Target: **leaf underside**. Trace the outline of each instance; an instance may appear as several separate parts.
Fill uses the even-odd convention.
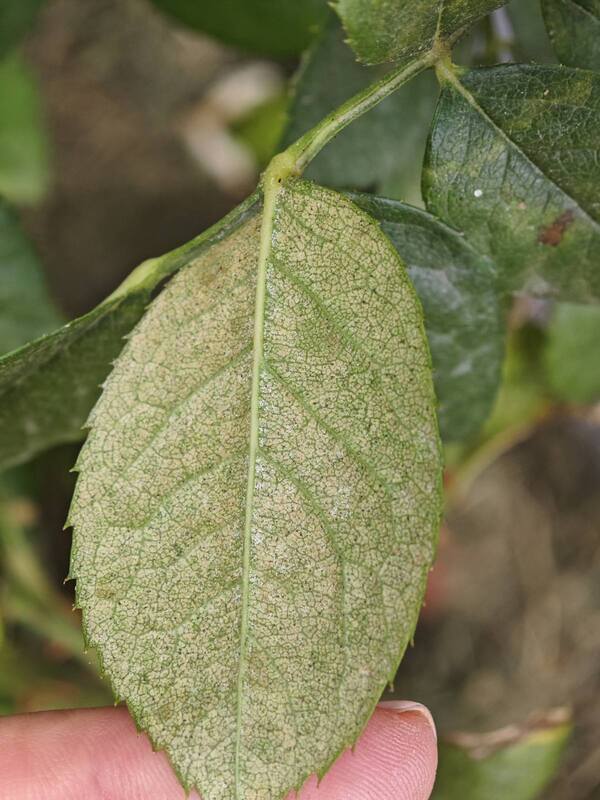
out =
[[[117,696],[124,699],[156,747],[166,750],[184,786],[198,789],[205,800],[274,800],[299,787],[313,771],[321,775],[342,750],[356,740],[413,633],[436,540],[440,509],[440,459],[429,358],[419,306],[396,252],[374,222],[344,197],[302,180],[285,183],[275,202],[268,259],[259,262],[261,233],[258,215],[180,272],[150,308],[128,342],[90,419],[91,432],[77,464],[80,473],[70,518],[75,530],[72,569],[89,642],[98,649]]]
[[[583,301],[600,298],[600,74],[560,67],[514,65],[469,71],[444,84],[432,130],[424,174],[424,195],[430,211],[464,234],[475,249],[491,257],[498,267],[499,288],[505,291],[526,290],[536,294],[557,294],[562,298]]]
[[[501,301],[496,286],[496,271],[490,260],[476,252],[462,236],[428,213],[399,202],[364,194],[351,195],[356,203],[381,223],[381,227],[399,252],[423,306],[427,335],[432,356],[440,432],[444,441],[459,441],[475,435],[489,415],[501,381],[506,324]]]
[[[178,269],[242,222],[248,214],[255,214],[258,201],[256,192],[228,215],[194,240],[150,263],[143,264],[129,276],[135,279],[139,269],[143,271],[143,280],[136,280],[90,312],[0,358],[0,470],[27,461],[43,450],[60,443],[79,441],[84,438],[83,426],[100,393],[100,388],[110,370],[112,362],[123,349],[124,339],[141,317],[149,300],[151,291],[162,279]]]

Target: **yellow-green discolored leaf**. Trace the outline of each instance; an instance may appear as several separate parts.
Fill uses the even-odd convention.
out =
[[[430,211],[463,234],[476,249],[492,257],[498,268],[499,286],[506,291],[522,290],[580,301],[600,298],[600,73],[552,66],[509,65],[469,71],[444,70],[442,91],[430,139],[424,174],[424,196]]]
[[[432,49],[440,42],[451,44],[476,21],[495,9],[505,4],[506,0],[333,0],[332,5],[341,17],[349,37],[349,42],[362,63],[373,64],[401,60],[408,56],[414,56]]]
[[[355,202],[377,219],[404,261],[424,309],[426,329],[433,360],[434,381],[438,402],[438,416],[442,438],[446,442],[465,440],[477,432],[490,414],[501,381],[506,323],[502,303],[497,291],[494,265],[485,257],[475,251],[464,238],[429,214],[400,202],[365,194],[352,195]]]
[[[304,180],[283,182],[261,218],[253,217],[179,273],[149,309],[127,344],[91,417],[91,431],[78,463],[79,477],[70,517],[75,532],[71,571],[90,644],[98,649],[117,696],[124,699],[156,747],[166,750],[185,787],[198,789],[204,800],[279,800],[315,772],[322,774],[342,750],[356,741],[413,633],[436,540],[440,509],[440,459],[430,363],[420,308],[398,255],[375,222],[346,198]]]
[[[552,44],[560,60],[567,65],[600,71],[600,0],[541,0],[544,16]]]
[[[140,318],[150,298],[151,291],[166,277],[188,263],[213,242],[224,236],[248,216],[256,213],[257,197],[255,193],[214,226],[176,250],[140,265],[113,295],[88,313],[0,358],[0,469],[24,462],[43,450],[60,443],[78,441],[84,438],[83,426],[100,392],[100,386],[110,370],[111,364],[123,348],[124,338]]]

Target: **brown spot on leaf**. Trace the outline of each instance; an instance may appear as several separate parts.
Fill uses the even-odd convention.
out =
[[[565,233],[568,228],[573,222],[575,218],[575,213],[571,210],[567,210],[557,217],[554,222],[547,226],[540,229],[537,241],[541,244],[556,247],[561,243]]]

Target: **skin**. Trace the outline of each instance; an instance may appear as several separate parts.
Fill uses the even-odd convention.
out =
[[[147,738],[138,732],[125,708],[111,708],[37,713],[0,718],[0,800],[149,800],[185,800],[185,794],[179,785],[165,755],[153,751]],[[421,705],[407,701],[379,705],[355,748],[342,754],[318,786],[315,777],[308,780],[296,800],[427,800],[432,790],[437,762],[436,732],[430,713]],[[189,800],[200,800],[194,792]]]

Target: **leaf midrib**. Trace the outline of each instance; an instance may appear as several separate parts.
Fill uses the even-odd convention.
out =
[[[452,70],[444,70],[444,76],[453,87],[466,101],[498,134],[511,148],[515,151],[540,175],[551,185],[577,206],[582,215],[600,235],[600,224],[587,210],[584,206],[565,189],[548,175],[492,118],[479,103],[475,97],[464,85],[457,75]]]
[[[267,264],[271,251],[271,247],[276,199],[282,187],[279,183],[274,185],[266,180],[261,230],[254,315],[253,357],[247,482],[243,540],[243,553],[240,591],[241,599],[240,645],[239,667],[236,694],[237,711],[236,716],[236,735],[234,760],[235,794],[236,798],[242,798],[240,761],[241,751],[242,701],[246,667],[246,655],[248,635],[250,552],[256,473],[256,465],[259,443],[259,420],[260,380],[263,363],[264,345],[264,325],[266,294],[266,280]]]

